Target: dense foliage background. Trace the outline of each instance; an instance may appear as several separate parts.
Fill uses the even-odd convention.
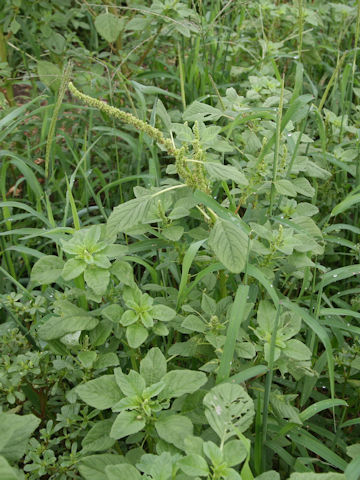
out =
[[[0,198],[0,480],[38,479],[131,480],[281,480],[358,480],[360,476],[360,312],[359,210],[360,196],[360,82],[358,60],[360,25],[360,1],[284,0],[164,0],[76,0],[6,0],[0,8]]]

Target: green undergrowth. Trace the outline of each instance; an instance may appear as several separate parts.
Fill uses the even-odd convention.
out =
[[[90,2],[10,0],[0,12],[0,71],[4,80],[0,95],[0,344],[0,479],[13,480],[200,480],[360,480],[360,312],[360,223],[360,123],[358,57],[360,26],[360,2],[282,1],[99,1]]]

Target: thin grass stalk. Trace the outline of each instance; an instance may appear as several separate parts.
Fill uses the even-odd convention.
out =
[[[270,197],[269,216],[271,216],[273,208],[275,196],[275,181],[276,183],[278,165],[280,144],[281,138],[281,126],[283,106],[284,94],[284,78],[282,79],[280,99],[277,118],[276,128],[276,132],[275,147],[273,164],[272,173],[272,180]]]
[[[298,0],[298,56],[301,62],[302,56],[303,37],[304,19],[304,10],[303,1],[305,0]]]
[[[179,43],[178,45],[178,54],[179,70],[180,80],[181,96],[183,108],[184,112],[185,110],[187,105],[186,104],[185,83],[184,66],[184,64],[183,66],[182,55],[180,45]]]
[[[350,98],[349,111],[349,115],[350,117],[351,102],[353,94],[353,90],[355,74],[357,63],[357,52],[360,33],[360,0],[358,0],[357,3],[357,11],[356,28],[355,33],[354,50],[354,54],[352,68],[352,73],[350,87]]]
[[[338,61],[335,69],[328,83],[324,93],[322,97],[318,108],[320,114],[329,94],[331,88],[341,68],[347,54],[347,52],[346,51]]]
[[[279,320],[280,314],[280,306],[278,306],[275,322],[271,338],[270,345],[269,358],[268,367],[269,369],[266,378],[265,384],[264,399],[262,421],[262,457],[261,464],[263,470],[265,463],[265,445],[267,437],[267,430],[269,409],[270,397],[273,375],[274,358],[276,345],[276,338]]]
[[[4,35],[2,26],[0,26],[0,61],[3,63],[7,63],[7,40],[5,36]],[[7,81],[5,81],[5,91],[7,100],[10,106],[14,106],[15,105],[14,96],[13,86]]]
[[[61,84],[59,88],[58,95],[55,105],[50,125],[46,144],[45,161],[45,179],[48,179],[50,169],[50,159],[52,146],[55,133],[55,129],[57,120],[61,106],[70,77],[72,69],[72,64],[70,60],[64,69]]]

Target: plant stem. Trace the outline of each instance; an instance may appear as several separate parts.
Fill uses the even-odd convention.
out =
[[[5,36],[4,35],[3,30],[1,25],[0,28],[0,59],[1,63],[7,63],[8,59],[7,58],[7,41]],[[5,82],[5,86],[6,96],[10,106],[15,106],[13,87],[11,84],[6,81]]]
[[[275,196],[275,183],[277,176],[278,163],[279,155],[280,142],[281,138],[281,126],[283,105],[284,93],[284,78],[282,79],[280,99],[277,118],[276,129],[275,149],[273,163],[272,180],[270,197],[269,216],[271,216],[273,208]]]

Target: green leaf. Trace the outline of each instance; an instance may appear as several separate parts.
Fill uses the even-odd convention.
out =
[[[207,476],[209,473],[208,465],[204,458],[197,454],[190,454],[180,459],[177,463],[185,474],[193,477],[196,476]]]
[[[275,306],[279,306],[279,298],[275,288],[273,286],[268,280],[265,276],[262,271],[253,265],[249,264],[247,267],[247,272],[249,276],[253,277],[259,281],[259,282],[265,289],[272,300]]]
[[[165,387],[161,393],[160,396],[161,399],[176,398],[181,396],[187,393],[192,393],[196,391],[207,382],[207,378],[205,373],[189,370],[174,370],[167,373],[161,380],[165,383]]]
[[[280,480],[280,476],[279,473],[272,470],[267,472],[266,472],[256,477],[255,480]]]
[[[235,435],[234,426],[242,433],[251,425],[254,415],[254,406],[253,401],[242,386],[236,384],[222,383],[213,388],[205,396],[203,402],[206,407],[205,414],[212,429],[218,434],[219,438],[223,441],[228,439]]]
[[[94,366],[93,364],[94,369],[104,369],[110,367],[118,366],[119,364],[119,359],[116,353],[112,352],[107,352],[109,353],[100,354],[98,359],[94,362]]]
[[[224,165],[220,163],[210,162],[205,162],[204,165],[205,168],[210,177],[216,180],[233,180],[236,184],[245,186],[248,185],[248,181],[244,174],[237,169],[233,166],[228,165]]]
[[[75,391],[84,402],[93,407],[102,410],[110,408],[118,402],[123,396],[123,395],[116,382],[114,375],[104,375],[87,382],[76,387]]]
[[[125,462],[125,458],[123,456],[112,454],[100,454],[81,458],[79,466],[79,470],[81,474],[85,480],[109,480],[105,473],[106,466],[121,464]]]
[[[35,263],[32,269],[31,276],[31,281],[37,283],[41,285],[48,285],[57,281],[61,274],[64,266],[64,261],[60,258],[56,256],[49,255],[41,258]]]
[[[89,315],[85,315],[81,316],[69,316],[64,318],[58,317],[52,317],[49,319],[40,327],[38,332],[41,339],[47,341],[63,337],[66,334],[84,330],[91,330],[96,327],[98,323],[98,319]]]
[[[343,400],[339,399],[327,399],[315,403],[311,405],[306,409],[299,414],[299,416],[302,422],[304,422],[313,416],[326,409],[332,409],[333,407],[340,406],[345,406],[349,405]]]
[[[167,239],[175,242],[179,241],[184,232],[184,227],[183,227],[179,225],[171,225],[164,228],[163,227],[162,233]]]
[[[305,344],[300,341],[296,339],[291,339],[286,342],[286,346],[283,352],[289,357],[299,361],[303,361],[311,359],[311,355],[312,355],[310,350]]]
[[[308,473],[295,473],[291,474],[289,480],[346,480],[344,475],[339,473],[310,473],[306,472]]]
[[[65,48],[66,42],[65,38],[60,34],[56,32],[53,31],[49,37],[43,40],[47,48],[48,48],[52,51],[58,55],[62,54]]]
[[[192,263],[199,249],[203,244],[206,240],[201,240],[191,244],[188,248],[184,256],[182,264],[182,271],[180,283],[178,291],[177,308],[179,308],[185,299],[186,287],[188,279],[188,274]]]
[[[205,454],[209,459],[213,465],[221,464],[223,461],[223,456],[222,452],[218,446],[214,443],[212,441],[208,441],[203,443],[203,450]]]
[[[111,43],[115,42],[120,33],[124,26],[124,20],[110,13],[104,13],[97,16],[94,23],[97,31],[107,42]]]
[[[220,364],[216,380],[216,384],[229,377],[235,349],[236,340],[238,336],[241,323],[244,319],[249,289],[248,285],[240,285],[237,290],[234,301],[231,307],[231,311],[229,325],[226,334],[226,338],[222,355],[220,360]]]
[[[348,480],[359,480],[360,476],[360,457],[357,457],[352,460],[348,465],[345,470],[345,479]]]
[[[176,314],[176,311],[169,307],[165,305],[161,304],[157,304],[152,307],[151,313],[152,317],[159,320],[164,322],[169,321],[175,318]]]
[[[140,197],[133,199],[114,208],[107,222],[107,229],[108,235],[111,235],[127,231],[131,228],[142,223],[145,223],[149,209],[153,201],[153,197],[151,193],[149,193]]]
[[[126,327],[131,325],[138,321],[139,317],[134,310],[126,310],[121,317],[120,321],[121,325]]]
[[[348,446],[346,451],[347,455],[354,459],[358,457],[360,457],[360,443],[358,443]],[[359,422],[360,420],[360,418],[356,418],[358,419],[352,419]],[[342,425],[343,428],[347,425],[343,424]],[[350,421],[351,423],[351,420]]]
[[[1,480],[20,480],[20,477],[21,478],[9,464],[6,459],[2,456],[0,456],[0,476]]]
[[[144,85],[137,82],[133,80],[129,81],[135,88],[137,90],[144,94],[152,95],[156,95],[160,94],[165,95],[168,97],[176,98],[177,100],[181,100],[181,96],[173,92],[151,85]]]
[[[42,199],[43,195],[43,191],[37,178],[33,170],[29,167],[24,159],[12,152],[5,151],[3,150],[0,155],[3,156],[9,156],[11,159],[10,164],[16,167],[22,174],[26,180],[27,183],[31,189],[34,193],[38,200]]]
[[[333,208],[332,213],[331,211],[331,216],[335,216],[340,214],[351,208],[352,206],[357,204],[360,203],[360,193],[350,193],[346,198]]]
[[[299,431],[289,433],[290,438],[294,443],[299,445],[309,450],[315,454],[319,456],[331,465],[343,471],[344,471],[347,465],[344,459],[340,457],[337,453],[330,449],[321,441],[317,438],[312,435],[308,432],[303,430],[297,430]]]
[[[111,419],[106,420],[98,421],[88,432],[82,441],[83,453],[104,451],[109,449],[115,444],[115,439],[110,438],[110,431],[113,423]]]
[[[97,353],[94,351],[82,351],[78,353],[78,358],[79,360],[86,369],[90,369],[93,365],[97,357]]]
[[[275,181],[275,187],[278,193],[289,197],[294,197],[297,195],[297,191],[291,181],[285,179],[282,179]]]
[[[260,328],[266,332],[272,333],[275,324],[276,318],[276,310],[270,302],[266,300],[260,300],[257,313],[257,321]]]
[[[81,259],[78,259],[72,258],[65,263],[63,270],[61,273],[62,278],[66,281],[69,281],[76,278],[83,273],[86,267],[86,263]]]
[[[117,465],[110,465],[105,468],[105,472],[108,480],[119,480],[123,479],[130,480],[140,480],[141,476],[137,469],[133,466],[128,464],[119,464]]]
[[[111,269],[110,268],[111,273],[115,275],[119,281],[123,282],[125,285],[130,286],[134,285],[134,281],[133,272],[132,266],[127,262],[119,260],[117,260],[117,261],[113,263]]]
[[[182,323],[181,326],[191,331],[201,332],[205,332],[206,330],[206,324],[200,318],[195,315],[191,314],[186,317]]]
[[[137,348],[144,343],[148,336],[148,333],[147,329],[142,325],[137,323],[127,327],[126,332],[126,336],[128,343],[131,348]]]
[[[109,319],[108,321],[104,319],[93,329],[91,331],[89,335],[91,344],[93,346],[98,346],[103,345],[111,333],[113,328],[113,324]],[[102,314],[104,313],[103,311]]]
[[[137,371],[131,370],[126,376],[122,371],[120,367],[114,370],[115,379],[119,387],[125,396],[133,397],[131,396],[141,395],[145,387],[145,381],[141,375]]]
[[[256,353],[256,349],[254,344],[250,342],[237,342],[236,345],[236,352],[239,357],[245,359],[251,359],[255,357]]]
[[[292,182],[293,186],[298,193],[305,196],[312,198],[315,194],[315,190],[311,185],[309,181],[304,177],[299,177],[292,180]]]
[[[163,452],[159,455],[155,455],[149,454],[142,455],[140,462],[136,464],[137,468],[155,480],[168,480],[172,479],[174,458],[169,452]]]
[[[202,103],[198,101],[194,101],[185,111],[182,118],[186,121],[203,121],[203,122],[211,120],[217,121],[223,114],[222,111],[209,105]]]
[[[180,449],[184,449],[184,441],[186,437],[193,435],[193,427],[192,423],[189,418],[181,415],[164,415],[159,418],[155,423],[155,427],[158,434],[162,439]]]
[[[231,440],[224,445],[223,452],[223,456],[227,466],[231,467],[239,464],[243,462],[247,455],[247,450],[245,446],[241,440]]]
[[[328,364],[328,371],[330,386],[331,396],[334,401],[335,396],[335,390],[334,367],[334,359],[332,347],[327,331],[304,309],[292,302],[287,299],[282,299],[282,304],[287,308],[295,313],[299,315],[306,324],[319,338],[325,347],[327,360]]]
[[[135,411],[122,411],[115,420],[111,429],[110,436],[116,439],[120,439],[138,432],[144,428],[145,424],[145,420]]]
[[[7,413],[0,413],[0,422],[2,431],[5,432],[5,441],[0,444],[0,455],[3,455],[8,461],[19,461],[25,452],[29,438],[34,431],[40,424],[40,420],[32,414],[24,415],[18,415],[6,412]]]
[[[148,352],[145,357],[141,360],[140,365],[140,374],[145,380],[147,386],[151,385],[155,383],[159,382],[166,373],[167,369],[167,363],[165,358],[159,348],[153,346]]]
[[[232,222],[218,218],[209,236],[208,243],[220,261],[229,270],[234,273],[239,273],[244,269],[247,257],[248,243],[248,239],[245,233]]]
[[[267,373],[268,369],[268,367],[264,365],[256,365],[258,366],[250,367],[230,377],[229,376],[229,381],[233,383],[242,383],[250,379],[258,376]]]
[[[104,295],[107,289],[108,284],[110,279],[110,272],[105,269],[93,266],[86,268],[84,275],[84,278],[87,285],[98,295]]]
[[[56,65],[50,62],[43,60],[38,61],[37,68],[38,74],[42,83],[49,87],[54,91],[57,91],[59,88],[61,83],[62,73],[61,69]]]
[[[352,276],[356,276],[360,274],[360,264],[356,264],[343,267],[328,271],[323,275],[322,279],[317,288],[321,287],[322,288],[333,283],[343,280]]]

